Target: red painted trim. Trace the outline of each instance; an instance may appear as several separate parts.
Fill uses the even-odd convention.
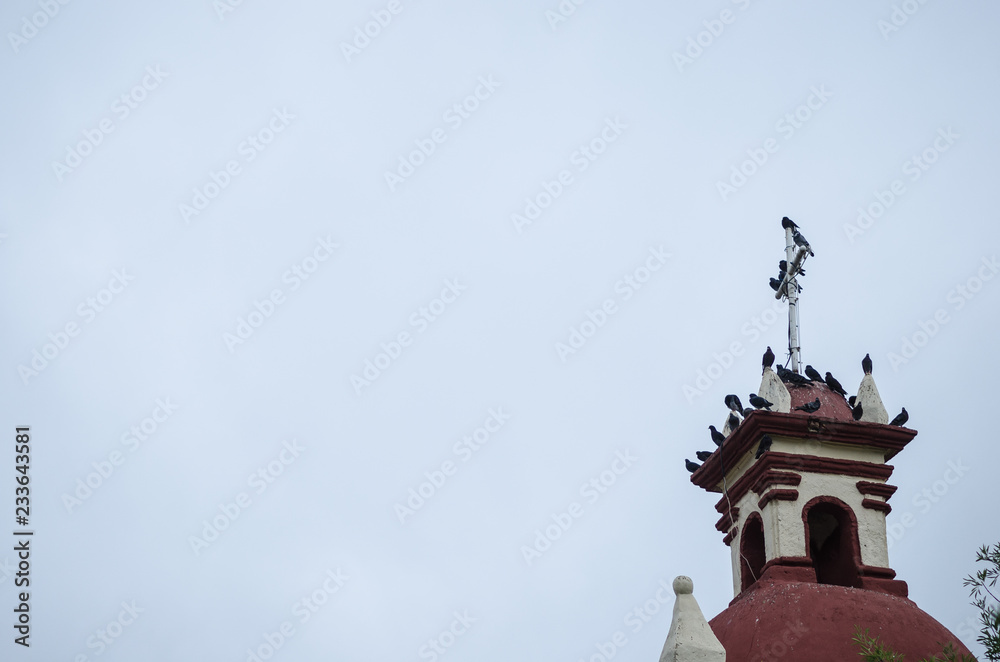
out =
[[[859,481],[856,485],[859,492],[864,495],[882,496],[887,502],[897,490],[897,486],[890,485],[886,483],[879,483],[864,481]]]
[[[871,499],[863,499],[862,504],[864,508],[881,511],[887,515],[891,512],[892,508],[889,504],[884,501],[882,501]]]
[[[751,489],[755,494],[761,494],[769,487],[777,484],[781,485],[798,486],[801,482],[801,475],[797,473],[791,472],[769,469],[763,472]]]
[[[773,489],[761,497],[758,502],[758,508],[762,510],[768,504],[774,500],[796,501],[799,497],[799,493],[798,490],[792,489]]]

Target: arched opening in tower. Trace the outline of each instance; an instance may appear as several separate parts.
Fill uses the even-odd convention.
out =
[[[857,526],[844,505],[827,501],[823,501],[810,507],[806,518],[809,552],[816,574],[818,583],[860,588],[861,584],[858,569],[859,560],[857,551]]]
[[[748,519],[744,526],[740,541],[741,567],[741,590],[745,590],[760,578],[766,560],[764,534],[761,517],[754,512]]]

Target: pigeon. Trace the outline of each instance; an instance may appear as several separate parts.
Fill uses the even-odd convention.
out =
[[[771,289],[777,292],[781,285],[781,280],[773,278],[770,278],[769,283]]]
[[[714,453],[711,451],[697,451],[696,456],[699,460],[703,462],[708,460],[708,458]]]
[[[866,355],[863,359],[861,364],[865,375],[872,374],[872,361],[869,354],[866,353]]]
[[[783,367],[779,365],[776,371],[780,379],[784,382],[790,382],[794,384],[805,384],[809,382],[807,378]]]
[[[860,420],[863,415],[863,408],[861,403],[857,402],[855,406],[852,409],[852,416],[855,421]]]
[[[713,441],[716,445],[721,447],[722,444],[725,439],[725,435],[724,435],[715,428],[714,425],[710,425],[709,428],[711,432],[711,436]]]
[[[848,403],[851,408],[853,408],[856,402],[856,397],[858,397],[853,395],[848,398]]]
[[[897,426],[903,426],[908,420],[908,413],[903,406],[901,413],[896,416],[890,423],[890,425]]]
[[[762,368],[768,368],[772,367],[775,359],[775,355],[769,346],[767,346],[766,350],[762,357]]]
[[[786,216],[782,218],[781,222],[782,228],[795,230],[799,227],[793,221]]]
[[[814,256],[814,252],[813,252],[809,243],[802,234],[797,231],[799,230],[793,230],[793,240],[796,245],[803,248],[809,252],[810,256]]]
[[[811,365],[807,365],[805,369],[805,374],[811,381],[818,382],[823,382],[824,380],[822,376]]]
[[[685,466],[689,472],[693,473],[699,469],[702,465],[692,462],[685,458]]]
[[[740,422],[739,418],[735,414],[731,412],[727,422],[731,432],[739,426]]]
[[[744,419],[745,419],[756,410],[751,407],[747,407],[749,408],[744,409],[742,413]]]
[[[762,408],[770,411],[770,407],[774,404],[770,402],[754,393],[750,393],[749,398],[750,404],[757,409],[761,409]]]
[[[759,459],[762,455],[770,449],[772,444],[772,440],[768,434],[764,434],[761,439],[760,443],[758,447],[755,455],[755,459]]]
[[[821,404],[819,398],[817,398],[813,401],[805,404],[794,408],[795,410],[799,410],[803,411],[807,413],[812,413],[816,411],[820,408]]]
[[[726,405],[734,412],[742,414],[743,410],[744,409],[740,400],[737,395],[734,394],[726,395],[724,400]]]
[[[831,390],[842,395],[842,396],[847,397],[847,394],[840,383],[835,379],[829,371],[825,374],[825,381]]]
[[[787,261],[782,259],[779,263],[779,272],[783,274],[787,272]],[[805,276],[805,272],[800,266],[797,271],[797,275]]]

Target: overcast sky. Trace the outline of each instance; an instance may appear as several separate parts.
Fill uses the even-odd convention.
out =
[[[917,603],[979,652],[964,576],[974,571],[976,548],[997,541],[995,405],[1000,288],[996,202],[999,8],[989,2],[703,2],[441,1],[100,3],[16,0],[3,6],[0,244],[4,425],[2,537],[14,530],[14,427],[31,426],[31,649],[13,644],[14,551],[0,545],[3,658],[33,660],[249,660],[248,649],[286,660],[580,660],[622,632],[618,660],[656,660],[668,631],[673,594],[659,587],[686,573],[709,619],[733,599],[729,552],[715,528],[717,497],[691,485],[682,460],[712,446],[706,427],[725,418],[724,395],[755,392],[765,345],[786,359],[786,316],[767,284],[784,252],[780,217],[793,217],[813,246],[801,302],[803,359],[856,390],[866,351],[890,417],[905,405],[918,436],[894,461],[890,562]],[[561,521],[557,540],[536,542]],[[626,615],[647,604],[646,621]]]

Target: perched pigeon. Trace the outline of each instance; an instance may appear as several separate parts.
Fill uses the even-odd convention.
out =
[[[736,415],[736,414],[731,412],[727,422],[731,432],[738,427],[740,423],[740,419]]]
[[[865,375],[872,373],[872,361],[869,354],[866,353],[866,355],[862,361],[861,365],[863,369]]]
[[[851,395],[848,399],[848,404],[852,409],[855,405],[857,396]]]
[[[852,416],[855,421],[860,420],[863,415],[863,408],[861,403],[857,402],[855,406],[852,409]]]
[[[784,229],[790,229],[795,230],[799,227],[793,221],[786,216],[781,219],[781,224]]]
[[[805,374],[811,381],[820,382],[824,381],[823,377],[811,365],[807,365],[805,369]]]
[[[760,443],[758,447],[755,455],[755,459],[759,459],[762,455],[770,449],[772,444],[772,440],[768,434],[764,434],[761,439]]]
[[[685,459],[685,466],[689,472],[693,473],[702,466],[687,459]]]
[[[769,283],[771,289],[777,292],[781,285],[781,280],[773,278],[770,278]]]
[[[831,390],[842,395],[842,396],[847,397],[847,394],[840,383],[835,379],[829,371],[825,374],[825,381]]]
[[[780,379],[784,382],[790,382],[794,384],[805,384],[809,382],[807,378],[783,367],[779,365],[776,371]]]
[[[810,245],[803,235],[796,230],[793,230],[793,239],[795,244],[805,249],[809,252],[810,256],[814,256],[814,252],[812,250]]]
[[[703,462],[708,460],[708,458],[714,453],[711,451],[697,451],[696,456],[699,460]]]
[[[812,413],[816,411],[820,408],[821,404],[819,398],[817,398],[813,401],[805,404],[794,408],[795,410],[799,410],[803,411],[807,413]]]
[[[782,259],[779,263],[779,273],[787,273],[788,269],[787,261]],[[797,275],[805,276],[804,270],[800,266],[797,271]]]
[[[733,394],[729,394],[731,395],[726,395],[724,400],[726,405],[734,412],[742,414],[743,410],[744,409],[740,400],[737,395]]]
[[[725,435],[724,435],[715,428],[714,425],[710,425],[709,428],[711,432],[711,437],[716,446],[721,446],[725,439]]]
[[[903,426],[908,420],[908,414],[904,406],[901,413],[896,416],[890,423],[890,425],[897,426]]]
[[[745,419],[756,410],[752,407],[748,407],[743,410],[742,414],[744,419]]]
[[[774,404],[770,402],[754,393],[750,393],[749,398],[750,404],[757,409],[761,409],[762,408],[770,411],[770,407]]]
[[[775,359],[775,355],[769,346],[767,346],[766,350],[762,357],[762,367],[767,368],[772,367]]]

